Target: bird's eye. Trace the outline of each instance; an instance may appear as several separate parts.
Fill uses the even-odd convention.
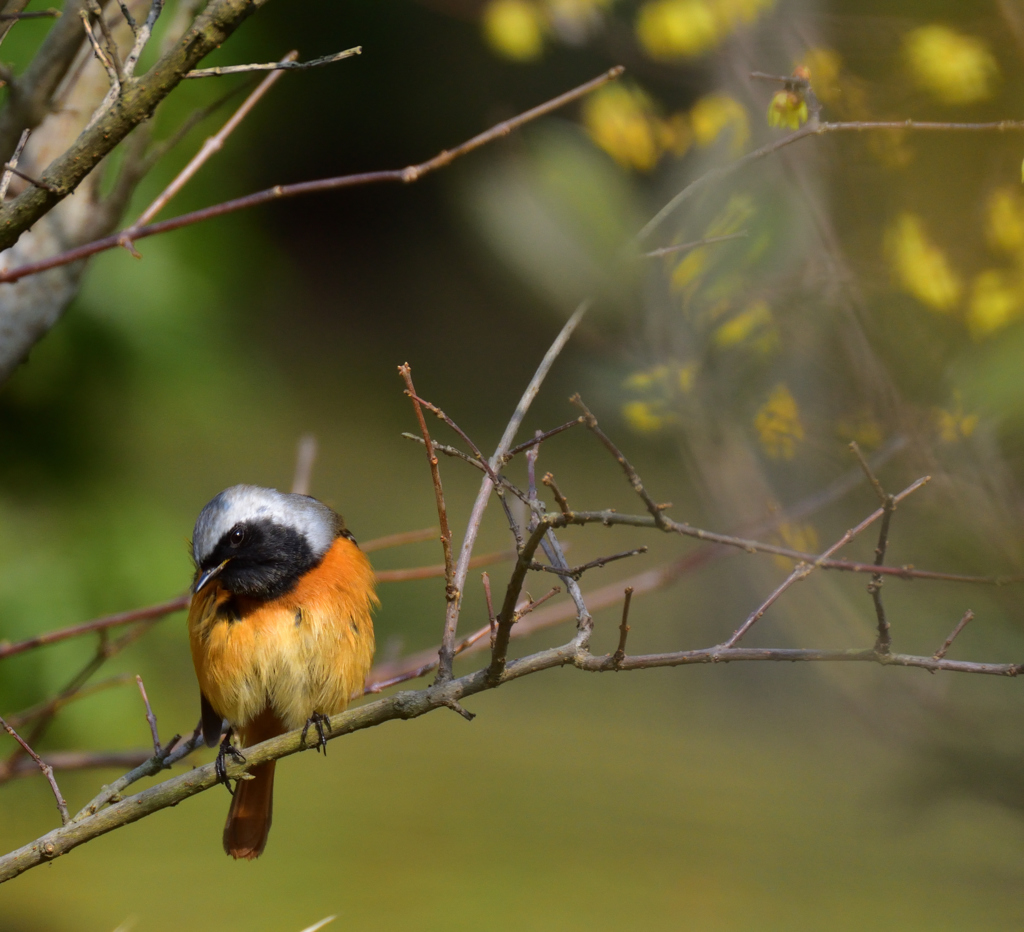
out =
[[[243,542],[245,535],[243,528],[235,528],[231,533],[229,538],[231,545],[237,547]]]

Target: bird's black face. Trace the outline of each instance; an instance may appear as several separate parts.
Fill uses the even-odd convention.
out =
[[[198,567],[194,591],[198,591],[215,576],[230,593],[261,599],[272,599],[285,594],[295,586],[299,578],[320,562],[315,556],[305,536],[297,530],[266,520],[239,522],[222,536],[213,550]]]

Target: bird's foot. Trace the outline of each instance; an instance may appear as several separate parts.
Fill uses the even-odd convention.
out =
[[[215,765],[218,782],[223,783],[231,795],[234,795],[227,772],[227,758],[230,757],[241,764],[246,762],[245,756],[231,744],[232,731],[230,729],[224,736],[219,747]]]
[[[317,742],[313,745],[319,752],[321,749],[326,757],[326,752],[327,740],[326,733],[332,732],[332,729],[329,717],[318,712],[314,711],[307,721],[302,731],[301,738],[303,745],[305,745],[307,734],[311,726],[316,728],[318,736]]]

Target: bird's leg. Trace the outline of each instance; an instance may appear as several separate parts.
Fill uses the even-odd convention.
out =
[[[232,745],[231,740],[233,729],[229,728],[224,735],[218,750],[215,766],[218,782],[223,783],[231,795],[235,795],[226,771],[226,758],[229,756],[240,763],[246,763],[246,757]]]
[[[332,729],[329,716],[324,715],[314,710],[302,730],[301,739],[304,746],[307,734],[311,726],[315,726],[318,734],[318,740],[314,746],[318,751],[322,750],[325,756],[327,743],[326,732],[331,732]]]

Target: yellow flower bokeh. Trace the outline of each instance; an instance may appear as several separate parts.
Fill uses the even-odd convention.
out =
[[[765,403],[758,411],[754,419],[754,426],[758,434],[761,444],[768,456],[775,459],[792,459],[795,454],[797,445],[803,440],[805,435],[796,400],[786,386],[780,382]]]
[[[750,138],[749,118],[744,107],[732,97],[724,94],[711,94],[702,98],[695,103],[690,112],[690,122],[695,142],[701,146],[707,146],[716,141],[723,132],[732,131],[730,147],[734,153],[742,150]]]
[[[659,431],[672,420],[659,406],[645,401],[631,401],[623,405],[623,415],[628,425],[634,430],[641,433],[653,433]]]
[[[805,553],[818,555],[820,546],[819,537],[815,528],[808,523],[798,524],[784,522],[778,526],[777,533],[780,543],[787,548]],[[774,557],[774,562],[784,569],[789,569],[795,563],[792,559],[779,555]]]
[[[912,30],[905,38],[904,51],[916,84],[940,101],[949,104],[969,104],[988,99],[992,94],[994,84],[999,74],[997,63],[984,40],[963,34],[942,25],[934,24]]]
[[[641,45],[652,58],[661,60],[697,56],[715,47],[721,39],[720,24],[711,3],[701,0],[652,0],[641,6],[636,23],[636,35]]]
[[[1008,272],[1004,270],[992,269],[980,273],[974,280],[971,297],[967,312],[967,323],[973,339],[981,339],[987,337],[1021,317],[1024,310],[1024,284],[1019,273]]]
[[[978,414],[966,414],[963,409],[961,401],[957,398],[952,410],[936,409],[934,413],[937,432],[940,440],[944,443],[951,444],[959,442],[970,437],[975,430],[979,422]]]
[[[484,9],[482,21],[485,38],[490,46],[504,57],[518,61],[529,61],[537,59],[542,54],[546,22],[543,11],[534,3],[527,0],[491,0]]]
[[[961,298],[962,286],[959,278],[950,267],[944,252],[929,240],[919,217],[910,213],[902,213],[887,232],[885,240],[886,250],[898,281],[903,290],[911,294],[928,307],[937,312],[950,312]]]
[[[1015,188],[1003,187],[994,191],[989,197],[986,221],[986,235],[990,245],[995,249],[1019,257],[1024,247],[1024,200]]]
[[[603,88],[586,100],[583,110],[584,124],[595,143],[622,166],[646,172],[655,166],[662,152],[661,145],[660,123],[651,100],[641,89],[624,83],[618,83]]]

